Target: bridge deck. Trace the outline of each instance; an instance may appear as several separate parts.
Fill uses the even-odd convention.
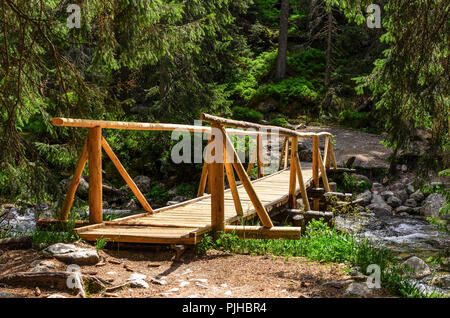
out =
[[[211,195],[206,195],[201,197],[174,205],[155,210],[153,214],[147,213],[140,214],[100,224],[92,225],[76,229],[76,231],[81,238],[88,241],[93,241],[103,238],[116,242],[167,244],[196,244],[200,242],[203,234],[211,231]],[[268,211],[284,204],[288,201],[290,170],[286,169],[252,182],[254,188],[258,196]],[[225,193],[225,224],[232,224],[238,221],[230,188]],[[256,213],[251,201],[242,185],[237,187],[244,212],[244,218],[253,218]],[[312,182],[312,168],[311,163],[302,163],[302,172],[305,185],[308,189]],[[300,188],[296,187],[296,195],[300,192]]]

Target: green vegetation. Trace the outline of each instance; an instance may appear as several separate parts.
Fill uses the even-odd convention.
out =
[[[217,240],[206,235],[197,248],[198,253],[204,253],[208,250],[214,249],[237,254],[264,255],[282,256],[287,258],[294,257],[302,257],[319,262],[342,262],[354,267],[357,266],[363,270],[372,264],[380,265],[382,287],[387,288],[390,292],[407,297],[424,297],[413,284],[405,279],[398,262],[388,250],[376,246],[368,240],[361,240],[354,236],[331,229],[322,221],[312,220],[307,229],[307,233],[298,240],[274,240],[252,239],[241,239],[230,233],[221,235]],[[439,295],[433,294],[427,297],[436,297]]]

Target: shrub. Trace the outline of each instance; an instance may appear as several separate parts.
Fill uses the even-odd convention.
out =
[[[270,125],[275,126],[286,127],[288,125],[288,121],[283,117],[279,117],[281,118],[276,118],[272,119],[269,123]]]
[[[292,78],[288,78],[277,83],[269,84],[261,86],[257,91],[256,95],[262,97],[272,97],[281,101],[287,104],[294,101],[298,101],[304,104],[308,104],[317,101],[319,97],[318,91],[317,93],[312,83],[308,81],[303,78],[294,77]]]
[[[233,119],[246,121],[253,122],[257,123],[261,121],[263,117],[263,114],[255,110],[250,109],[245,107],[235,106],[232,110],[233,116],[232,114]]]

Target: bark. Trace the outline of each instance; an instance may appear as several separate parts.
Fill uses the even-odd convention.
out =
[[[276,80],[281,80],[286,76],[287,62],[287,42],[288,30],[289,8],[289,0],[281,0],[280,25],[278,54],[277,58],[276,77],[275,75]]]
[[[332,48],[332,42],[333,26],[334,28],[333,21],[333,16],[331,8],[328,13],[328,17],[327,38],[327,56],[326,61],[325,84],[326,87],[329,87],[331,80],[331,71],[332,65],[331,67],[332,60],[331,62]]]

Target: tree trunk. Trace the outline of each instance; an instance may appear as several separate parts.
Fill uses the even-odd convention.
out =
[[[332,47],[332,43],[333,23],[333,16],[331,8],[328,13],[328,17],[327,38],[327,54],[326,61],[325,84],[326,87],[329,87],[331,80],[331,66],[332,60],[331,62]]]
[[[287,40],[288,30],[289,8],[289,0],[281,0],[280,24],[279,39],[278,55],[277,59],[276,76],[275,75],[276,80],[281,80],[286,76],[287,56]]]

